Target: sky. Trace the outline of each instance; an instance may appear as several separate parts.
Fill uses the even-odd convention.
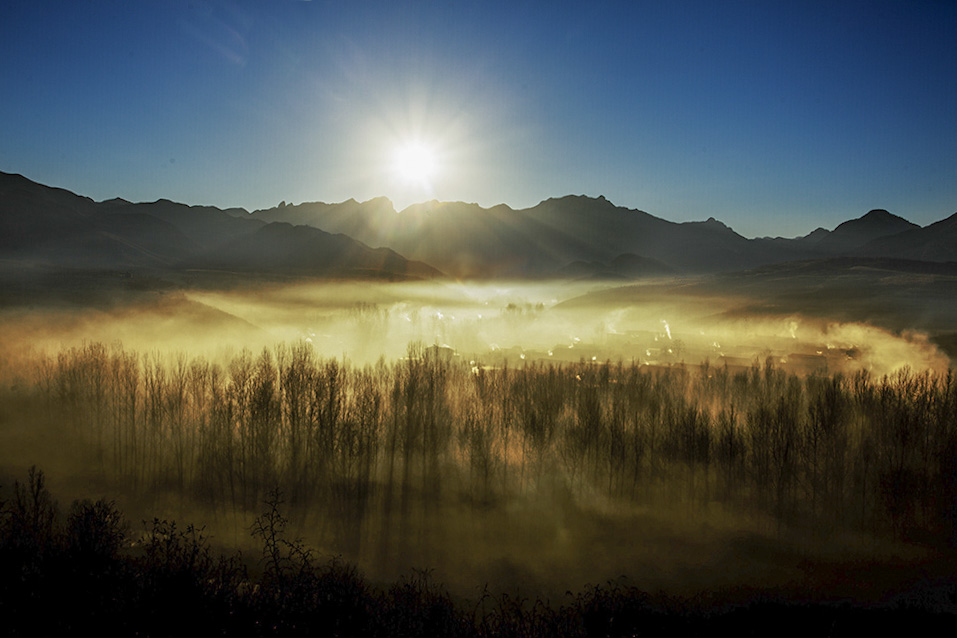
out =
[[[390,197],[398,207],[432,199],[527,208],[549,197],[584,193],[677,222],[718,218],[744,236],[799,236],[883,208],[919,224],[929,224],[957,212],[957,2],[733,2],[688,1],[583,3],[458,0],[423,2],[257,0],[5,0],[0,9],[0,169],[100,200],[119,197],[132,201],[170,200],[252,210],[288,203]],[[397,165],[397,152],[412,145],[429,154],[433,172],[412,178]]]

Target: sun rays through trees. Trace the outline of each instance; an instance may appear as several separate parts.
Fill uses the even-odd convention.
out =
[[[493,533],[484,523],[495,511],[547,508],[608,512],[677,507],[689,517],[704,517],[717,509],[765,521],[765,527],[802,529],[818,534],[846,531],[893,537],[934,537],[945,543],[953,539],[957,436],[957,384],[951,374],[901,372],[891,377],[790,375],[769,364],[734,373],[714,366],[650,368],[618,363],[487,368],[467,367],[438,348],[412,344],[405,359],[361,368],[317,356],[308,344],[298,343],[252,353],[244,350],[221,363],[178,355],[141,354],[95,343],[37,360],[29,400],[38,414],[69,429],[101,480],[144,494],[170,494],[224,511],[250,511],[277,487],[287,496],[294,515],[317,531],[325,543],[351,556],[386,562],[409,555],[440,561],[452,534],[479,537]]]

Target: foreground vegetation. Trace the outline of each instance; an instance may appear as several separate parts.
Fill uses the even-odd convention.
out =
[[[64,485],[161,511],[137,533],[112,500],[77,501],[64,512],[57,507],[39,470],[9,478],[0,494],[0,611],[8,634],[42,635],[91,628],[103,633],[268,635],[325,632],[333,635],[612,636],[662,632],[711,633],[722,625],[738,630],[840,633],[948,620],[957,603],[954,574],[947,572],[957,536],[957,382],[953,375],[903,370],[893,376],[788,374],[768,363],[734,371],[709,365],[657,367],[612,362],[486,367],[441,349],[412,345],[405,359],[363,367],[321,357],[306,343],[216,359],[144,354],[94,343],[22,364],[0,389],[0,434],[15,444],[8,459],[52,459]],[[944,580],[899,586],[896,599],[878,591],[880,604],[829,605],[810,580],[801,597],[761,579],[780,571],[776,551],[797,535],[816,547],[837,538],[907,541],[929,549]],[[725,600],[657,594],[646,572],[632,571],[627,555],[640,545],[657,569],[691,546],[671,543],[672,527],[652,528],[660,518],[697,522],[693,535],[720,520],[763,533],[727,548],[705,545],[702,553],[772,554],[769,571],[744,572],[724,581]],[[553,589],[508,587],[524,573],[506,560],[489,577],[465,570],[469,563],[493,563],[510,551],[535,568],[547,560],[569,565],[596,561],[604,538],[613,570],[596,579],[541,572]],[[242,541],[171,522],[170,502],[210,520],[231,520]],[[485,590],[446,589],[416,567],[438,569]],[[704,563],[695,571],[723,572],[726,563]],[[852,582],[840,566],[836,580]],[[635,580],[604,580],[625,573]]]
[[[411,345],[407,359],[361,368],[317,357],[309,344],[236,354],[220,365],[204,358],[162,357],[91,344],[37,362],[31,386],[19,392],[19,413],[9,419],[43,420],[66,428],[101,478],[139,493],[177,493],[215,510],[256,511],[271,489],[280,488],[294,511],[312,511],[328,544],[349,556],[390,556],[441,542],[443,507],[480,514],[516,503],[528,503],[546,494],[612,511],[669,504],[692,516],[720,509],[751,516],[772,529],[803,528],[825,536],[844,530],[951,545],[957,538],[957,382],[953,375],[906,371],[875,380],[867,374],[798,377],[775,369],[770,362],[737,372],[708,366],[657,368],[617,363],[487,369],[438,349]]]
[[[15,483],[0,503],[0,611],[5,635],[143,635],[147,636],[188,635],[268,636],[275,635],[386,636],[563,636],[710,635],[722,630],[789,635],[859,635],[863,632],[945,627],[953,618],[925,598],[876,607],[800,603],[764,598],[737,605],[707,606],[688,600],[653,596],[620,582],[590,587],[557,603],[486,594],[476,601],[454,598],[423,571],[387,586],[373,586],[351,566],[339,560],[322,560],[299,540],[288,538],[279,493],[272,493],[249,531],[259,544],[259,551],[251,557],[215,555],[203,530],[155,518],[140,535],[134,534],[112,502],[75,501],[65,517],[46,488],[43,473],[31,468],[27,481]],[[952,606],[957,600],[957,591],[952,587],[945,592]]]

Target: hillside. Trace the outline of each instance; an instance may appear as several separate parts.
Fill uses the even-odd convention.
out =
[[[370,245],[390,247],[411,258],[426,262],[456,277],[543,277],[556,275],[569,265],[578,261],[607,263],[625,253],[662,263],[666,269],[691,272],[708,272],[734,270],[768,263],[811,257],[814,253],[796,244],[782,248],[761,240],[748,240],[713,218],[703,222],[674,223],[641,211],[617,206],[602,197],[568,196],[548,199],[531,208],[515,210],[503,204],[489,208],[462,202],[429,202],[413,205],[396,214],[389,201],[381,198],[362,203],[351,200],[338,204],[308,203],[253,212],[254,219],[306,224],[331,232],[346,233]]]
[[[224,210],[207,206],[189,206],[162,199],[151,203],[131,203],[117,198],[99,203],[66,191],[37,184],[19,175],[0,173],[0,259],[5,260],[5,270],[63,268],[80,271],[125,271],[155,274],[175,274],[197,269],[207,269],[314,277],[369,277],[399,279],[441,276],[438,271],[424,264],[411,262],[392,250],[372,248],[342,234],[335,235],[310,227],[292,228],[289,224],[268,222],[250,217],[245,210]]]

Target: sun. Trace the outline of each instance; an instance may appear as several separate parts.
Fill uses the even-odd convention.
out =
[[[429,188],[438,170],[437,154],[434,149],[423,142],[406,142],[396,147],[393,160],[393,170],[400,179],[408,184]]]

